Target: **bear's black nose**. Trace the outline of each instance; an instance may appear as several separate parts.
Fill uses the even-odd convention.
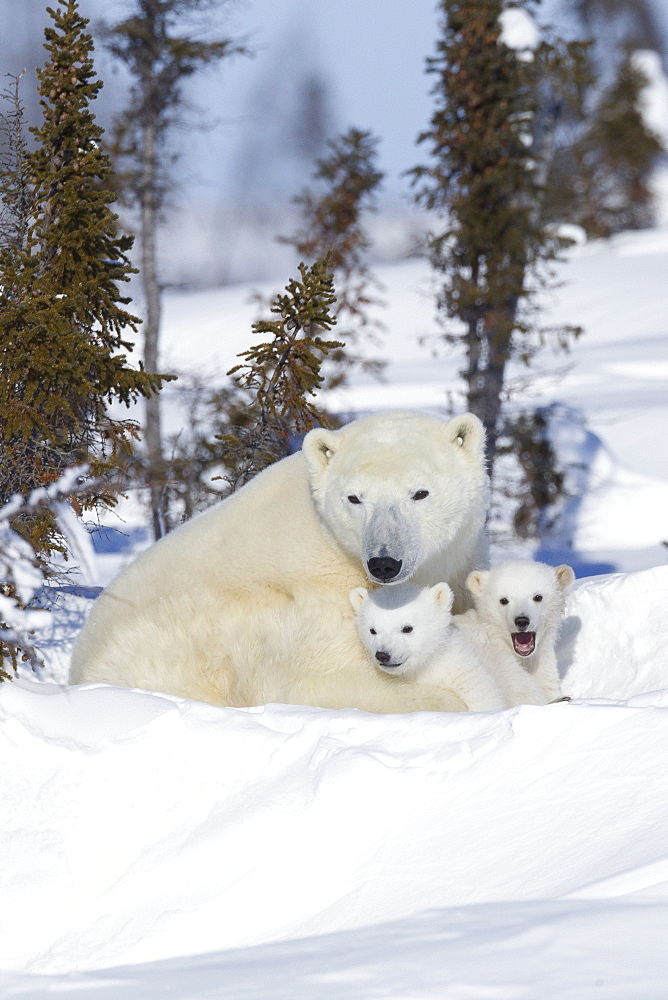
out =
[[[398,575],[402,565],[402,561],[388,556],[370,558],[367,564],[370,574],[375,578],[383,583],[391,580]]]
[[[387,664],[390,659],[390,655],[388,652],[380,650],[375,653],[375,656],[379,663],[383,664]]]
[[[515,624],[519,631],[525,631],[530,623],[530,619],[526,616],[517,616],[515,619]]]

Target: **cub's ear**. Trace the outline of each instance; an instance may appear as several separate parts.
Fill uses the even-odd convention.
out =
[[[485,438],[484,426],[478,417],[471,413],[465,413],[448,421],[445,426],[445,430],[449,439],[455,447],[460,448],[468,455],[475,458],[482,458],[484,454]]]
[[[365,600],[368,598],[368,592],[364,587],[359,587],[349,591],[349,600],[354,612],[357,614]]]
[[[488,571],[474,570],[468,576],[466,580],[466,586],[470,593],[475,596],[481,593],[485,582],[488,576]]]
[[[450,612],[454,601],[454,595],[452,590],[446,582],[439,582],[431,588],[431,594],[442,612]]]
[[[568,589],[575,580],[575,574],[572,568],[567,565],[560,565],[555,568],[555,574],[558,582],[564,591]]]
[[[310,473],[320,473],[326,468],[337,447],[337,432],[322,428],[315,428],[305,435],[302,445],[302,450]]]

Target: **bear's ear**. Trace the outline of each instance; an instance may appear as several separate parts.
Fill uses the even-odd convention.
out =
[[[461,448],[467,455],[481,459],[484,453],[485,437],[484,425],[473,413],[466,413],[447,421],[445,429],[449,439],[457,448]]]
[[[321,428],[315,428],[305,435],[302,446],[302,451],[306,460],[309,470],[314,473],[323,472],[337,448],[337,439],[336,432]]]
[[[431,593],[440,610],[447,614],[451,611],[454,599],[454,594],[449,585],[445,582],[439,582],[431,588]]]
[[[555,568],[555,574],[559,584],[564,591],[568,589],[575,580],[575,574],[572,568],[567,565],[560,565]]]
[[[466,580],[466,586],[470,593],[474,596],[481,593],[483,588],[484,582],[488,575],[488,571],[474,570],[468,576]]]
[[[365,600],[368,598],[368,592],[364,587],[359,587],[349,591],[349,600],[354,612],[357,614]]]

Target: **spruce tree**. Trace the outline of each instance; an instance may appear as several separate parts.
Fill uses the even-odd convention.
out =
[[[223,438],[226,465],[232,471],[227,478],[232,490],[236,490],[264,468],[289,454],[296,436],[319,424],[327,424],[327,419],[311,399],[322,383],[321,365],[328,352],[340,348],[340,342],[322,340],[318,332],[330,330],[337,322],[331,310],[337,300],[327,259],[317,261],[311,266],[299,265],[300,279],[291,278],[283,293],[277,295],[270,311],[278,317],[273,320],[261,320],[253,324],[253,333],[271,337],[239,355],[245,360],[228,371],[241,391],[251,396],[246,422],[239,422],[235,430]]]
[[[197,39],[193,32],[192,17],[203,11],[221,6],[228,0],[133,0],[134,11],[124,20],[106,27],[103,33],[108,49],[130,71],[132,82],[128,105],[117,121],[112,152],[122,174],[124,197],[138,209],[141,276],[145,301],[144,342],[144,365],[150,373],[158,370],[162,286],[158,270],[158,230],[168,194],[173,187],[170,171],[175,159],[167,147],[168,136],[184,117],[184,86],[187,80],[203,68],[236,54],[247,54],[246,46],[233,39]],[[146,405],[145,438],[151,498],[153,532],[156,539],[169,530],[168,495],[164,482],[166,467],[163,456],[160,402],[158,397],[150,397]],[[191,31],[180,29],[185,24]]]
[[[659,138],[646,124],[641,107],[642,93],[649,80],[635,63],[630,51],[620,61],[613,81],[598,97],[587,115],[582,114],[573,127],[574,138],[558,150],[550,171],[545,209],[547,217],[556,220],[566,217],[583,227],[589,237],[606,237],[623,230],[649,227],[655,222],[649,179],[664,149]]]
[[[641,105],[642,93],[650,81],[634,62],[632,52],[627,52],[620,64],[615,80],[602,97],[587,131],[585,142],[600,150],[601,170],[605,177],[604,184],[609,190],[605,207],[612,218],[612,228],[643,228],[652,224],[651,195],[649,184],[650,175],[660,156],[665,152],[658,136],[646,125]]]
[[[301,226],[294,235],[280,240],[294,247],[303,259],[315,260],[327,257],[335,279],[337,291],[336,319],[338,336],[343,342],[341,347],[330,352],[326,365],[325,386],[330,389],[345,384],[350,369],[356,366],[367,372],[380,373],[383,364],[356,351],[364,334],[377,334],[382,327],[380,322],[372,321],[368,313],[369,307],[381,304],[371,291],[375,283],[367,261],[370,240],[362,224],[364,213],[376,209],[376,195],[384,174],[376,166],[378,140],[369,132],[351,127],[347,132],[328,142],[328,155],[317,160],[313,178],[317,189],[307,188],[294,200],[301,212]]]
[[[488,464],[492,470],[510,359],[528,363],[546,335],[534,322],[535,293],[550,280],[551,267],[567,244],[541,216],[543,170],[540,158],[545,147],[542,104],[562,61],[574,55],[567,46],[561,50],[544,41],[528,57],[503,42],[500,15],[510,5],[504,0],[440,0],[441,30],[434,57],[428,59],[428,70],[436,79],[433,90],[436,106],[429,128],[417,140],[428,147],[431,162],[412,171],[416,202],[443,220],[441,228],[429,239],[429,256],[439,282],[437,301],[446,341],[463,347],[466,359],[464,373],[468,409],[479,416],[486,428]],[[577,328],[565,327],[553,332],[558,343],[566,344]],[[512,4],[530,12],[535,5],[528,0]]]
[[[89,107],[103,85],[96,78],[92,59],[93,43],[75,0],[64,0],[55,10],[48,8],[52,24],[45,29],[47,63],[38,72],[43,124],[33,129],[37,147],[26,156],[32,210],[23,245],[2,248],[0,260],[0,501],[56,480],[65,467],[88,461],[94,477],[109,476],[122,462],[138,430],[135,422],[109,416],[108,403],[129,404],[158,392],[163,377],[129,368],[125,353],[133,348],[127,333],[135,334],[139,321],[125,307],[129,301],[119,292],[119,283],[128,282],[132,269],[127,256],[133,240],[119,233],[117,219],[110,207],[116,197],[102,187],[112,168],[100,146],[102,131]],[[27,520],[24,528],[37,551],[47,553],[57,546],[58,530],[48,511]],[[114,503],[109,478],[87,498],[86,504]]]

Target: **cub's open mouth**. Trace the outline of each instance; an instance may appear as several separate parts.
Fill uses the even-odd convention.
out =
[[[535,650],[535,632],[517,632],[511,634],[514,649],[517,654],[521,656],[530,656]]]

